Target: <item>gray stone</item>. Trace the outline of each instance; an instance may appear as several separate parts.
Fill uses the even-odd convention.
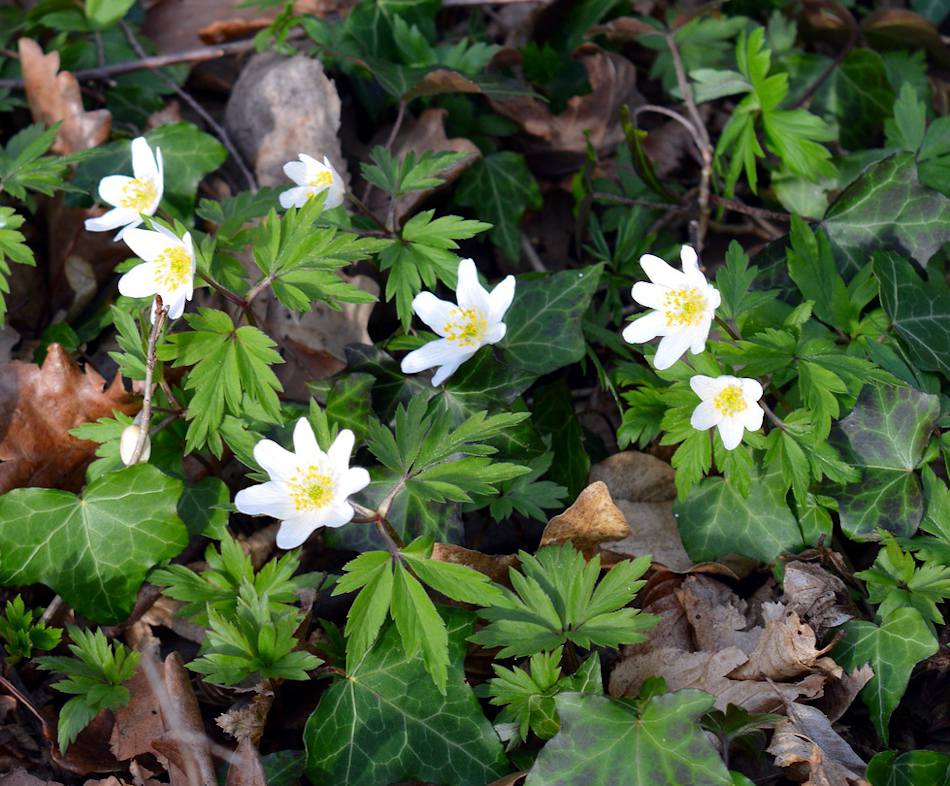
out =
[[[326,77],[320,61],[300,55],[289,58],[271,53],[254,55],[242,72],[231,93],[226,110],[226,127],[235,144],[253,169],[261,186],[291,185],[282,168],[284,163],[296,159],[301,152],[321,160],[326,155],[344,178],[348,180],[338,136],[340,125],[341,104],[334,82]]]

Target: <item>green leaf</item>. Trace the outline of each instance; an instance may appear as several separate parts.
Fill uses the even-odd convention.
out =
[[[838,501],[841,526],[848,536],[857,540],[872,539],[879,528],[900,536],[910,536],[916,531],[925,510],[920,483],[915,472],[940,411],[939,398],[906,386],[865,385],[851,414],[837,423],[831,442],[840,448],[845,459],[862,471],[860,481],[830,489],[826,492]]]
[[[227,537],[227,528],[229,517],[228,507],[230,502],[230,490],[220,479],[213,477],[206,477],[194,485],[186,486],[178,504],[178,514],[186,526],[191,537],[201,536],[217,540]]]
[[[912,258],[925,267],[930,259],[950,238],[950,199],[920,183],[913,154],[902,152],[871,165],[841,193],[829,209],[822,224],[835,250],[839,269],[846,278],[860,271],[866,264],[868,258],[874,251],[891,251]]]
[[[767,474],[755,473],[748,494],[744,496],[730,483],[718,477],[707,478],[691,491],[685,500],[675,503],[674,508],[684,546],[693,562],[716,560],[729,553],[752,557],[766,563],[776,560],[781,554],[803,548],[805,544],[797,522],[785,500],[785,485],[777,472],[771,471]]]
[[[893,108],[893,117],[885,120],[885,131],[888,145],[911,152],[916,153],[924,138],[926,130],[926,106],[912,85],[905,82],[902,86]]]
[[[122,19],[134,3],[134,0],[86,0],[85,7],[86,16],[95,28],[102,30],[109,27]]]
[[[785,251],[789,275],[796,284],[805,299],[814,301],[814,314],[829,324],[849,333],[852,328],[852,321],[856,321],[859,315],[858,311],[852,307],[845,284],[837,270],[832,250],[824,232],[813,233],[806,223],[793,215],[790,233],[791,247]]]
[[[24,221],[23,217],[14,212],[13,208],[5,207],[0,207],[0,328],[4,325],[6,312],[5,295],[10,292],[7,277],[11,273],[7,260],[24,265],[36,266],[32,249],[26,244],[24,236],[19,230]]]
[[[716,286],[721,296],[721,313],[727,319],[737,320],[741,325],[746,312],[774,299],[773,293],[749,290],[758,273],[758,266],[749,266],[749,257],[738,242],[733,240],[726,251],[725,262],[716,272]]]
[[[187,530],[175,511],[183,483],[164,475],[151,465],[143,464],[116,471],[91,482],[80,497],[64,491],[35,488],[17,489],[0,496],[0,552],[5,556],[0,566],[0,583],[8,587],[44,583],[62,596],[78,612],[101,624],[115,623],[129,615],[146,574],[159,561],[176,557],[187,544]]]
[[[510,151],[503,151],[486,155],[472,165],[461,177],[455,195],[455,203],[472,209],[478,217],[493,225],[490,239],[512,260],[517,261],[521,254],[521,236],[520,223],[525,210],[529,208],[539,209],[542,204],[540,190],[534,177],[528,168],[524,156]]]
[[[874,756],[868,764],[866,776],[872,786],[946,786],[950,781],[950,758],[947,754],[928,750],[915,750],[899,754],[895,751],[883,751]]]
[[[618,786],[729,786],[734,783],[719,755],[698,723],[698,718],[713,707],[713,697],[702,691],[689,689],[650,698],[637,705],[604,697],[570,693],[561,694],[555,699],[561,726],[559,733],[542,749],[525,782],[525,786],[574,786],[578,784],[611,784]]]
[[[950,358],[945,350],[950,344],[950,291],[939,273],[934,275],[926,282],[922,281],[907,260],[891,252],[874,253],[872,259],[874,272],[880,284],[881,302],[897,333],[901,338],[913,363],[922,371],[939,371],[950,380]]]
[[[267,786],[300,786],[300,779],[304,776],[305,758],[303,751],[293,750],[283,750],[261,756],[261,761]]]
[[[859,695],[870,711],[872,722],[880,738],[887,744],[889,719],[904,693],[914,666],[937,652],[938,644],[933,632],[916,609],[902,608],[892,613],[879,625],[865,621],[848,621],[841,629],[845,634],[831,653],[840,666],[850,671],[869,663],[875,675]]]
[[[582,329],[582,320],[597,287],[603,266],[596,265],[578,270],[567,270],[537,278],[519,278],[514,301],[505,318],[508,333],[499,345],[503,350],[505,361],[519,368],[541,375],[578,361],[584,357],[586,346]]]
[[[950,143],[948,139],[950,135],[950,118],[942,117],[935,120],[928,129],[918,155],[918,171],[921,182],[926,185],[941,192],[945,196],[950,196]]]
[[[866,48],[852,48],[815,95],[813,109],[820,113],[830,113],[838,123],[841,144],[850,151],[871,147],[880,133],[885,118],[891,115],[895,97],[889,81],[883,59],[877,52]]]
[[[306,775],[314,783],[345,783],[351,786],[375,786],[412,780],[465,786],[484,786],[509,771],[500,742],[465,679],[462,663],[471,623],[469,615],[458,610],[446,609],[443,614],[448,635],[449,655],[445,693],[441,694],[429,677],[420,658],[405,655],[395,625],[389,625],[376,648],[324,693],[304,732],[307,757]]]
[[[585,447],[583,431],[574,411],[574,404],[570,389],[562,379],[549,384],[535,387],[532,406],[534,423],[543,437],[550,437],[550,446],[554,456],[548,476],[550,480],[566,488],[570,499],[576,498],[586,485],[591,463]]]
[[[66,157],[44,156],[55,139],[59,127],[58,123],[46,129],[40,123],[26,127],[11,137],[5,148],[0,147],[0,191],[5,191],[17,199],[25,200],[28,190],[51,196],[55,191],[67,188],[62,178],[66,175],[68,161]]]

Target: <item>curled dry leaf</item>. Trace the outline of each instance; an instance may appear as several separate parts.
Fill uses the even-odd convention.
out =
[[[405,121],[392,146],[392,153],[400,158],[411,152],[418,156],[427,151],[464,153],[469,154],[440,175],[444,182],[440,188],[453,182],[482,155],[479,148],[467,138],[447,138],[444,125],[448,112],[443,109],[431,108],[423,111],[419,118]],[[427,191],[413,192],[398,199],[395,206],[395,216],[398,224],[416,209],[435,189]],[[388,207],[388,196],[377,189],[370,193],[368,207],[382,219]]]
[[[623,140],[619,114],[620,107],[625,104],[635,106],[643,102],[636,88],[636,68],[630,61],[616,53],[607,52],[592,44],[584,44],[574,52],[573,57],[581,62],[587,70],[591,90],[589,94],[570,97],[564,111],[555,116],[544,102],[529,96],[489,101],[496,112],[518,123],[526,137],[523,142],[527,154],[537,154],[537,166],[553,173],[573,168],[586,151],[586,132],[598,152],[608,153]]]
[[[790,609],[794,610],[819,634],[829,628],[838,626],[850,619],[852,615],[845,610],[850,604],[847,589],[843,581],[820,566],[813,563],[795,561],[786,563],[783,582],[785,597]]]
[[[433,549],[431,557],[437,560],[465,565],[486,575],[494,581],[501,584],[507,584],[509,568],[517,566],[519,561],[516,555],[492,555],[483,553],[452,544],[435,543]]]
[[[795,780],[804,780],[806,786],[869,786],[863,775],[867,765],[853,750],[844,739],[834,731],[828,718],[818,709],[793,702],[787,708],[788,718],[777,725],[771,743],[767,750],[774,756],[776,765],[783,767],[792,767],[802,775]]]
[[[673,511],[673,502],[675,498],[674,471],[670,465],[651,455],[634,451],[626,451],[614,455],[590,468],[590,481],[603,481],[629,525],[630,535],[604,548],[611,553],[626,557],[652,555],[654,563],[676,571],[688,571],[693,565],[683,546]]]
[[[841,718],[867,683],[873,678],[874,674],[873,670],[869,664],[865,664],[849,673],[845,673],[837,680],[831,681],[827,684],[823,695],[814,705],[824,712],[830,721],[834,722]]]
[[[274,700],[274,692],[268,681],[257,686],[255,695],[250,701],[231,708],[216,719],[216,724],[224,731],[242,744],[249,740],[254,747],[259,744],[271,708]]]
[[[81,487],[85,468],[94,455],[96,443],[76,439],[68,433],[70,429],[98,418],[112,416],[114,409],[132,415],[139,407],[124,389],[119,375],[109,384],[89,365],[84,370],[71,360],[59,344],[50,344],[43,366],[17,361],[0,365],[0,494],[21,486],[52,487],[75,491]]]
[[[585,488],[570,507],[550,520],[542,533],[540,545],[558,544],[569,540],[588,557],[594,554],[598,545],[606,541],[616,541],[630,535],[630,529],[622,511],[614,503],[606,484],[601,481],[595,481]]]
[[[34,120],[45,125],[51,125],[62,122],[52,148],[55,153],[67,154],[95,147],[103,143],[108,139],[111,128],[111,113],[104,109],[85,112],[78,81],[72,73],[59,70],[60,60],[58,51],[44,54],[39,44],[28,38],[21,38],[18,43],[20,64],[27,98]]]
[[[229,768],[225,786],[268,786],[260,756],[254,743],[246,737],[238,746],[235,752],[234,757]]]

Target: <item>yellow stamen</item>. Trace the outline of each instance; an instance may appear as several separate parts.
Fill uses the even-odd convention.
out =
[[[717,394],[713,400],[713,405],[720,414],[727,417],[735,415],[742,412],[747,409],[747,404],[745,400],[740,386],[736,385],[730,385],[725,387]]]
[[[168,247],[154,260],[155,280],[157,285],[161,288],[167,290],[175,290],[187,284],[192,274],[192,267],[191,260],[185,248],[177,245]]]
[[[138,179],[132,179],[122,188],[122,195],[119,201],[119,206],[132,209],[141,212],[151,209],[153,201],[157,195],[157,189],[154,183],[148,180]]]
[[[331,503],[333,498],[333,483],[330,477],[322,472],[318,466],[310,465],[305,468],[301,468],[299,472],[291,478],[289,485],[290,495],[296,511],[308,511],[317,510],[325,507]]]
[[[486,336],[488,324],[486,318],[478,308],[471,307],[466,309],[458,308],[452,309],[449,314],[451,318],[443,327],[445,338],[456,343],[460,346],[467,347],[478,346]]]
[[[695,326],[701,322],[705,313],[707,303],[701,292],[695,288],[685,288],[677,290],[671,290],[665,295],[663,310],[666,317],[667,326]]]
[[[333,182],[333,176],[331,172],[327,170],[318,172],[308,181],[308,185],[322,190],[330,187]]]

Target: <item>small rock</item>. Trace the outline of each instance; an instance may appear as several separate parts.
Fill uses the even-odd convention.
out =
[[[259,183],[263,186],[291,185],[282,168],[285,163],[296,159],[301,152],[321,160],[325,154],[348,182],[338,136],[340,126],[341,104],[335,85],[325,74],[320,61],[301,55],[288,58],[272,53],[254,55],[242,72],[231,93],[226,110],[226,127],[236,146],[255,171]]]

